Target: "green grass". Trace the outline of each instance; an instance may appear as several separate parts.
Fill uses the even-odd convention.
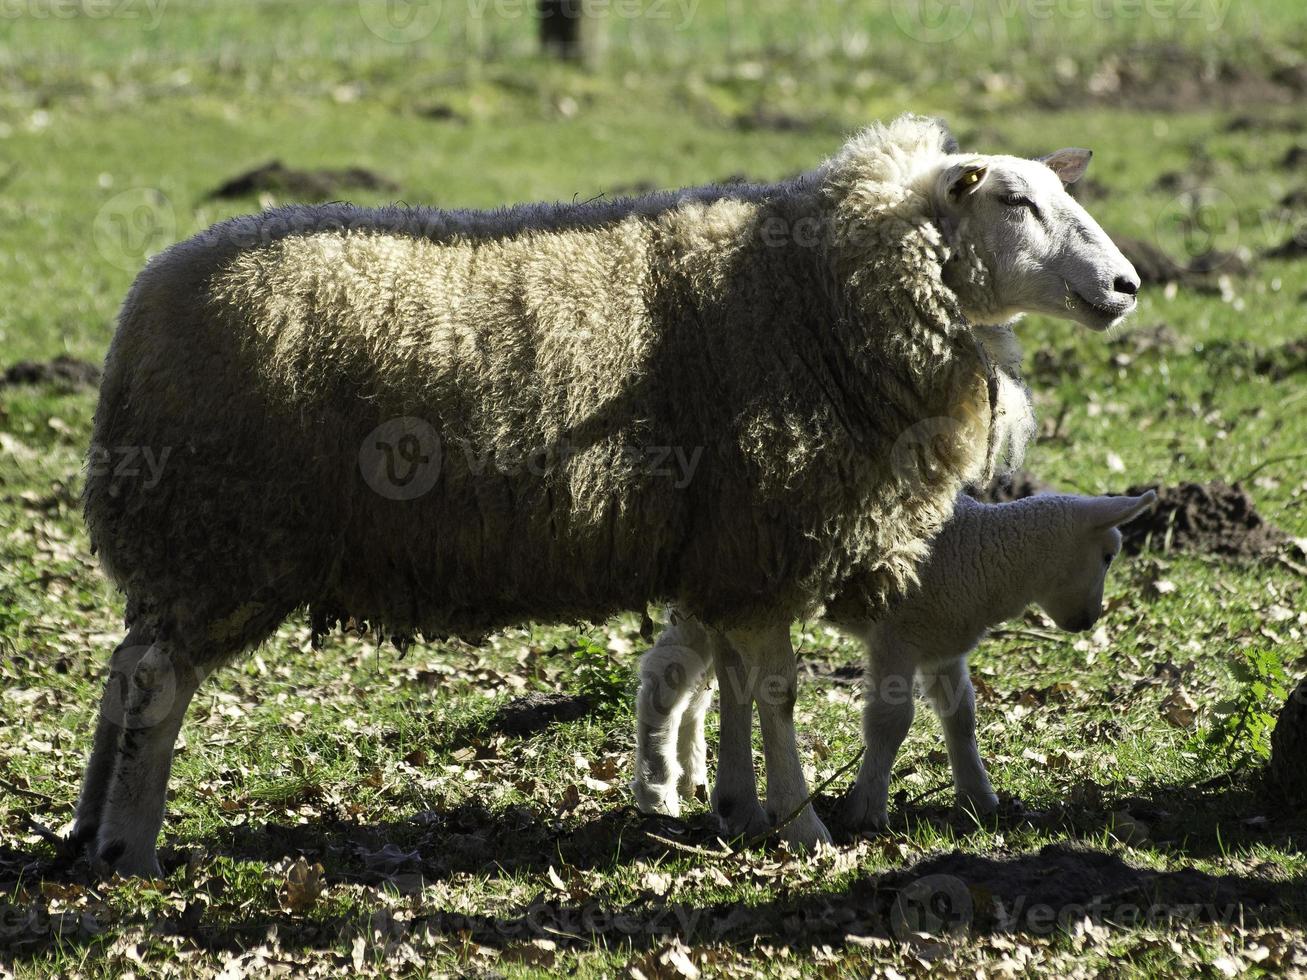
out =
[[[11,869],[51,855],[26,818],[57,829],[70,818],[105,660],[121,631],[121,604],[90,556],[76,505],[95,392],[46,386],[0,389],[0,859],[10,905],[0,908],[0,966],[29,977],[217,970],[236,954],[334,974],[363,963],[385,976],[486,972],[673,975],[682,950],[706,973],[831,974],[1020,969],[1067,975],[1073,967],[1135,975],[1284,970],[1304,943],[1302,824],[1260,795],[1259,774],[1202,753],[1197,732],[1168,724],[1161,705],[1179,683],[1199,706],[1198,727],[1235,687],[1227,667],[1245,647],[1273,647],[1296,676],[1305,666],[1304,580],[1286,564],[1234,565],[1209,556],[1144,555],[1113,567],[1102,629],[1089,636],[1052,636],[1035,612],[978,652],[981,745],[1002,794],[1025,805],[982,827],[950,813],[940,729],[923,710],[898,762],[893,830],[805,860],[767,851],[712,857],[662,845],[649,832],[715,850],[709,817],[694,807],[681,827],[627,810],[633,722],[626,705],[522,739],[492,733],[495,706],[526,691],[578,691],[573,650],[587,638],[631,666],[645,645],[634,616],[587,630],[531,627],[479,647],[420,645],[403,657],[366,639],[337,637],[313,652],[305,623],[291,621],[266,648],[216,676],[196,698],[176,762],[164,845],[174,870],[165,883],[12,880]],[[356,4],[171,2],[151,28],[129,17],[62,19],[23,14],[0,22],[0,361],[104,356],[117,305],[148,253],[260,201],[208,202],[206,192],[237,172],[278,157],[290,166],[370,166],[398,183],[400,194],[349,194],[355,200],[478,206],[538,198],[579,199],[640,182],[669,186],[740,174],[769,179],[813,165],[858,124],[908,108],[947,116],[967,147],[1027,154],[1073,144],[1096,148],[1091,174],[1107,193],[1087,205],[1113,234],[1155,241],[1174,254],[1199,251],[1209,239],[1181,232],[1192,198],[1155,184],[1168,172],[1212,206],[1201,214],[1212,245],[1261,253],[1307,219],[1275,203],[1305,179],[1277,164],[1295,142],[1293,104],[1143,111],[1105,99],[1066,100],[1128,43],[1143,71],[1166,46],[1259,74],[1303,59],[1307,16],[1295,2],[1232,5],[1219,22],[1120,14],[1112,19],[977,12],[953,44],[917,43],[894,17],[908,6],[701,0],[687,21],[608,15],[590,28],[604,45],[588,64],[568,68],[536,59],[527,18],[444,3],[436,30],[412,45],[370,34]],[[1142,350],[1036,317],[1021,325],[1045,432],[1026,464],[1049,481],[1086,492],[1246,475],[1262,515],[1296,536],[1307,536],[1307,483],[1299,453],[1307,439],[1303,374],[1276,379],[1248,370],[1249,355],[1302,337],[1307,263],[1263,260],[1225,291],[1146,289],[1133,327],[1169,326],[1179,343]],[[1131,925],[1116,918],[1006,936],[987,927],[993,901],[976,891],[973,928],[944,944],[885,931],[897,872],[955,850],[1016,874],[1050,845],[1070,845],[1144,870],[1229,876],[1236,896],[1272,895],[1263,923]],[[795,637],[811,673],[797,706],[810,779],[825,780],[857,752],[859,695],[828,672],[859,657],[854,643],[802,624]],[[325,866],[325,890],[306,908],[287,903],[286,873],[299,855]],[[40,915],[93,913],[99,930],[52,937]],[[808,121],[798,129],[743,128],[736,120],[760,108]],[[1257,129],[1226,131],[1235,113],[1253,114]],[[847,940],[868,922],[880,922],[882,938]],[[611,678],[591,675],[592,689],[612,697]],[[1126,811],[1146,835],[1122,830]]]

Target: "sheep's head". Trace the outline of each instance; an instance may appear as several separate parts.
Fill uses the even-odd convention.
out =
[[[1110,565],[1120,550],[1122,537],[1118,528],[1154,506],[1157,496],[1152,490],[1137,496],[1069,497],[1070,519],[1064,538],[1051,545],[1047,573],[1042,578],[1034,600],[1062,629],[1079,632],[1091,628],[1101,615],[1105,578]]]
[[[968,320],[977,324],[1003,323],[1027,311],[1068,318],[1100,332],[1114,326],[1134,309],[1140,280],[1137,272],[1093,218],[1070,195],[1064,187],[1081,178],[1092,154],[1086,149],[1062,149],[1037,161],[1007,156],[948,155],[936,174],[932,191],[938,224],[955,247],[956,260],[950,264],[945,276],[958,295]]]

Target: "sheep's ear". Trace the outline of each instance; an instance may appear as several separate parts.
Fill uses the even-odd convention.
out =
[[[972,195],[982,187],[989,175],[989,167],[982,163],[956,165],[946,173],[945,180],[949,198],[954,201],[959,201]]]
[[[1092,527],[1105,529],[1119,526],[1129,522],[1142,513],[1153,508],[1157,500],[1156,491],[1150,490],[1139,496],[1108,496],[1089,498],[1084,501],[1083,506],[1086,518]]]
[[[1088,149],[1072,147],[1057,150],[1046,156],[1039,158],[1039,161],[1054,171],[1064,184],[1072,184],[1079,180],[1085,172],[1092,156],[1092,151]]]

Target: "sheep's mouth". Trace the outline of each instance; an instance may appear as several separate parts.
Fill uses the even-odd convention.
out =
[[[1081,307],[1093,315],[1096,322],[1088,325],[1099,330],[1106,330],[1113,326],[1132,311],[1137,303],[1134,297],[1126,297],[1122,300],[1108,304],[1101,304],[1090,301],[1087,297],[1075,290],[1071,290],[1072,295]]]

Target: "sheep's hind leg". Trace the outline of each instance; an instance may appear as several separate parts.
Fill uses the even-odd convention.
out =
[[[941,722],[953,773],[958,806],[977,814],[988,814],[996,810],[999,802],[979,753],[975,735],[975,696],[966,658],[962,657],[921,671],[923,688]]]
[[[753,702],[749,676],[739,655],[721,635],[714,633],[711,641],[718,682],[720,711],[717,774],[711,796],[712,807],[719,820],[723,835],[728,839],[744,838],[751,839],[765,834],[771,827],[758,796],[752,749]]]
[[[162,875],[155,848],[163,819],[167,784],[175,741],[189,704],[207,670],[193,663],[183,650],[169,642],[156,642],[147,647],[133,647],[115,666],[115,673],[121,668],[121,682],[109,684],[101,708],[101,723],[118,728],[116,749],[107,765],[95,754],[88,769],[87,786],[102,781],[104,788],[92,854],[122,874],[155,877]]]
[[[842,821],[849,827],[859,829],[884,829],[888,824],[888,793],[894,759],[910,728],[914,715],[913,681],[916,658],[891,642],[875,646],[869,639],[863,722],[865,750],[855,783],[840,805]]]
[[[642,658],[640,664],[641,681],[637,701],[635,777],[630,785],[641,812],[680,816],[679,787],[687,773],[682,769],[680,740],[687,724],[701,724],[702,710],[698,704],[710,658],[704,631],[697,623],[687,621],[667,629],[656,644]]]
[[[732,634],[731,643],[741,649],[750,675],[750,686],[758,710],[767,770],[766,810],[772,826],[784,824],[778,828],[779,835],[792,845],[804,849],[831,842],[831,836],[807,800],[809,795],[797,746],[793,715],[797,694],[797,671],[787,623],[761,630],[740,631]]]

